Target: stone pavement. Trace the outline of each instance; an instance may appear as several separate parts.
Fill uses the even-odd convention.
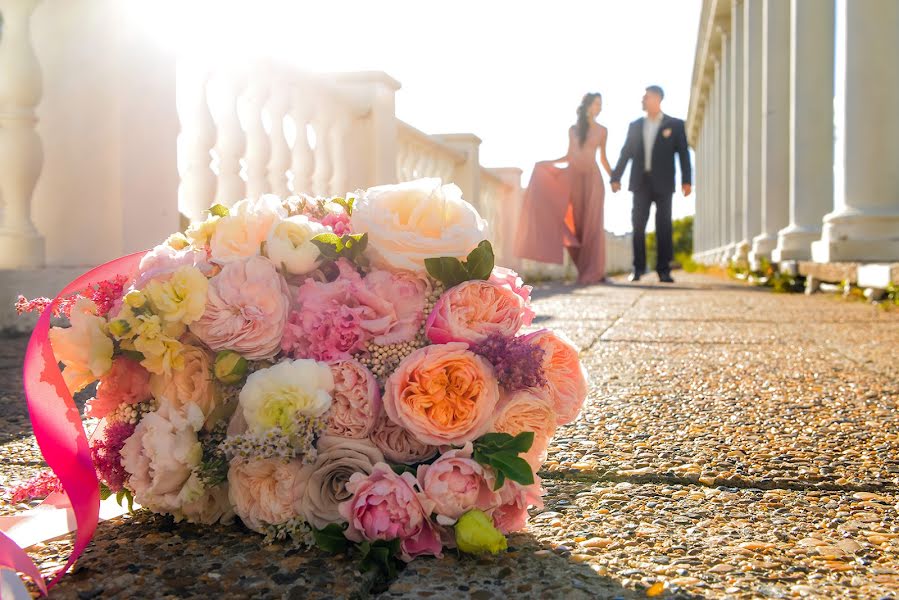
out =
[[[453,557],[413,562],[386,591],[371,592],[370,582],[345,561],[268,545],[239,526],[208,528],[180,525],[142,511],[128,518],[102,523],[88,553],[50,596],[54,598],[475,598],[794,598],[899,598],[899,380],[899,313],[823,296],[778,295],[705,276],[680,274],[676,285],[541,286],[535,294],[538,326],[562,329],[581,346],[594,387],[580,420],[559,430],[542,475],[547,492],[545,510],[535,512],[526,531],[510,539],[510,552],[494,558]],[[0,486],[26,476],[40,467],[21,404],[17,369],[25,339],[0,342]],[[64,539],[33,549],[45,572],[57,569],[70,544]],[[0,505],[2,513],[23,508]]]

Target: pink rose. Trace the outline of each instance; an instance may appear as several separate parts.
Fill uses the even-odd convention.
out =
[[[264,459],[245,462],[233,460],[228,473],[228,488],[230,501],[236,513],[248,528],[262,533],[265,525],[284,523],[294,518],[303,516],[302,502],[309,473],[299,459],[286,462],[279,459]]]
[[[431,291],[431,284],[422,274],[409,271],[400,271],[392,272],[381,270],[373,270],[365,277],[364,284],[377,298],[387,300],[386,306],[381,303],[371,305],[374,310],[386,308],[385,321],[377,331],[372,330],[374,343],[381,345],[393,344],[412,340],[419,331],[425,320],[424,312],[426,297]]]
[[[182,250],[176,250],[166,243],[154,248],[142,257],[138,270],[138,275],[133,287],[140,290],[152,279],[167,277],[183,266],[194,266],[207,276],[211,274],[213,267],[209,262],[206,253],[202,250],[191,248],[186,248]]]
[[[350,523],[344,535],[349,539],[356,542],[401,539],[400,558],[407,562],[420,555],[433,555],[441,558],[442,544],[438,532],[430,520],[433,504],[428,498],[418,491],[415,477],[408,473],[397,476],[386,463],[377,463],[370,475],[354,473],[346,487],[353,497],[339,506],[340,514]]]
[[[529,431],[535,433],[534,442],[530,450],[522,456],[531,466],[534,471],[538,470],[546,458],[546,450],[556,429],[556,414],[545,390],[531,389],[523,389],[504,396],[499,405],[492,430],[501,433],[507,433],[514,436]]]
[[[574,344],[563,335],[544,329],[523,337],[524,340],[544,349],[543,368],[547,384],[547,393],[557,417],[557,424],[562,425],[572,422],[577,416],[586,398],[588,391],[588,374],[579,360],[578,351]]]
[[[523,321],[523,325],[530,325],[536,314],[530,307],[530,296],[533,289],[531,285],[524,285],[523,281],[515,271],[504,267],[495,266],[489,279],[490,282],[506,287],[521,297],[524,302],[525,308],[525,317]]]
[[[190,403],[196,404],[201,410],[208,421],[224,400],[222,393],[211,374],[214,358],[203,346],[184,343],[182,353],[184,363],[183,367],[168,374],[153,374],[150,379],[150,387],[154,397],[162,403],[170,403],[176,408],[181,408]]]
[[[277,196],[266,194],[254,200],[244,199],[234,204],[229,210],[229,215],[219,219],[214,224],[214,228],[210,240],[210,250],[212,258],[219,264],[258,255],[262,246],[273,226],[288,216],[281,200]]]
[[[332,393],[332,402],[328,420],[328,433],[333,435],[359,439],[368,437],[375,425],[377,418],[381,411],[381,397],[377,382],[370,370],[354,359],[334,362],[330,366],[334,379],[335,387]]]
[[[532,311],[527,307],[524,300],[508,286],[481,280],[471,280],[454,287],[443,294],[428,317],[426,325],[427,336],[433,343],[462,342],[473,344],[483,341],[493,334],[498,334],[508,338],[514,337]]]
[[[391,463],[413,464],[428,460],[438,453],[437,446],[426,444],[418,440],[402,427],[389,419],[386,414],[382,411],[370,436],[371,440]]]
[[[492,367],[485,359],[469,351],[465,343],[435,344],[416,350],[402,361],[385,383],[384,406],[389,418],[406,429],[421,442],[434,445],[460,445],[473,440],[489,430],[499,396],[498,383]]]
[[[525,527],[528,517],[528,506],[543,507],[542,492],[539,478],[535,477],[535,483],[529,486],[523,486],[508,479],[499,491],[500,503],[491,513],[495,526],[501,533],[506,534],[521,530]]]
[[[424,494],[434,501],[438,524],[451,525],[466,512],[473,509],[488,511],[499,505],[499,494],[493,491],[495,480],[493,473],[471,458],[473,453],[472,443],[467,443],[462,449],[450,450],[446,452],[432,464],[418,466],[417,477]]]
[[[151,395],[149,383],[150,373],[137,362],[129,358],[123,357],[117,357],[112,363],[111,369],[101,376],[97,387],[96,396],[87,402],[87,416],[94,418],[103,418],[113,412],[122,404],[137,404],[149,399]]]
[[[278,352],[287,317],[289,302],[286,282],[269,260],[259,255],[226,263],[221,272],[210,280],[206,308],[202,317],[190,325],[191,331],[202,341],[214,351],[229,349],[237,352],[249,360],[257,360],[270,357]]]

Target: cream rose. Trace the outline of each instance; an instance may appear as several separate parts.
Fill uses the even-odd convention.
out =
[[[240,393],[238,410],[242,413],[250,431],[259,434],[278,426],[286,432],[291,433],[300,418],[312,418],[321,416],[330,408],[332,400],[331,393],[334,388],[334,378],[328,365],[307,359],[283,361],[269,368],[256,371],[250,375]]]
[[[279,459],[265,459],[246,462],[232,461],[228,474],[229,490],[229,498],[235,512],[247,527],[262,534],[266,525],[281,524],[302,515],[301,507],[308,471],[304,471],[302,462],[298,460],[286,462]]]
[[[178,410],[191,403],[198,406],[207,420],[223,401],[223,397],[211,374],[212,357],[204,348],[185,343],[182,351],[183,367],[168,374],[152,374],[150,378],[150,389],[153,396],[162,404],[169,404]]]
[[[534,442],[529,451],[522,456],[536,472],[545,460],[547,447],[556,429],[556,414],[547,390],[528,388],[504,395],[497,409],[497,415],[493,425],[493,430],[499,433],[507,433],[514,436],[527,431],[534,432]]]
[[[287,217],[287,212],[279,198],[272,195],[264,195],[256,200],[243,199],[229,209],[229,215],[218,220],[211,235],[210,244],[212,258],[219,263],[259,255],[262,245],[275,223]]]
[[[374,464],[385,461],[383,455],[370,441],[330,436],[323,436],[317,444],[318,454],[315,463],[305,468],[309,471],[302,505],[306,521],[320,530],[330,523],[345,522],[338,509],[340,503],[350,499],[351,495],[345,487],[353,473],[371,474]]]
[[[321,254],[317,246],[312,243],[312,238],[321,233],[327,232],[328,228],[311,220],[304,215],[298,215],[274,223],[267,237],[265,254],[277,267],[285,269],[287,273],[294,275],[304,275],[316,269]]]
[[[356,201],[351,221],[353,231],[369,233],[368,251],[374,265],[391,270],[424,271],[424,259],[435,257],[464,257],[487,237],[487,224],[472,205],[463,200],[461,190],[455,185],[442,185],[439,179],[429,178],[392,185],[387,185],[370,188]]]
[[[104,318],[97,315],[97,307],[92,301],[85,298],[78,298],[70,314],[71,327],[65,328],[53,327],[49,332],[49,339],[56,359],[65,365],[62,375],[71,393],[79,391],[106,373],[112,367],[113,343],[107,333],[107,324]]]
[[[230,503],[227,483],[211,488],[204,488],[195,499],[181,506],[180,514],[176,516],[176,521],[182,518],[191,523],[210,525],[220,522],[227,525],[232,522],[235,515]]]

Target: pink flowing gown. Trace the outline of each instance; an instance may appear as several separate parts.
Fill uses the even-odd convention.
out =
[[[550,162],[541,162],[536,164],[524,198],[516,242],[517,256],[542,262],[563,263],[563,249],[567,248],[578,271],[578,282],[583,284],[600,282],[605,276],[605,246],[603,216],[605,187],[595,154],[607,135],[607,130],[599,125],[593,123],[583,146],[579,142],[574,126],[569,131],[569,150],[567,167]]]

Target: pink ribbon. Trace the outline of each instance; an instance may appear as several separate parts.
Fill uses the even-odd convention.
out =
[[[26,351],[23,374],[24,388],[34,434],[45,461],[61,482],[72,508],[77,525],[73,551],[67,562],[47,585],[35,564],[24,550],[0,530],[0,567],[7,567],[26,574],[34,580],[44,595],[71,567],[90,542],[97,526],[100,506],[99,485],[93,465],[87,436],[78,410],[64,381],[48,337],[52,308],[60,299],[121,274],[130,274],[135,272],[145,252],[139,252],[106,263],[86,273],[66,286],[40,316],[31,336]]]

